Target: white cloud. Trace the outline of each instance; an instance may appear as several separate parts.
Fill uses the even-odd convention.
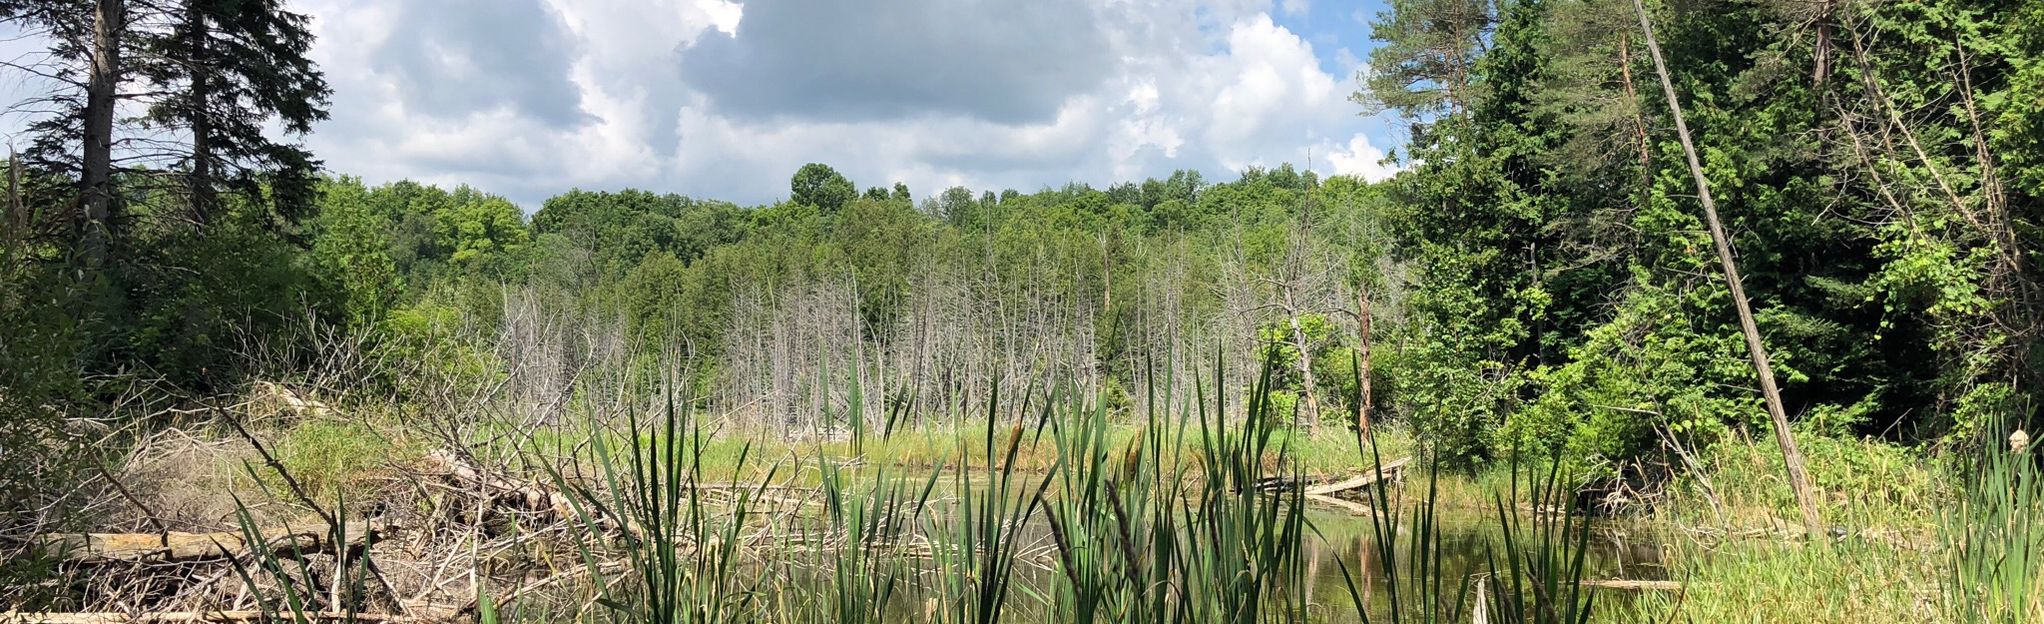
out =
[[[865,187],[904,181],[920,196],[954,185],[1031,190],[1075,180],[1100,186],[1190,168],[1224,181],[1242,167],[1292,162],[1330,173],[1382,178],[1392,173],[1364,130],[1374,127],[1347,98],[1359,60],[1347,50],[1323,49],[1272,19],[1273,12],[1306,13],[1304,0],[1087,0],[1054,21],[1014,8],[1024,32],[983,25],[970,32],[1045,41],[1042,45],[974,44],[976,54],[1014,55],[1045,48],[1092,64],[1084,68],[1044,70],[1053,58],[962,59],[931,65],[945,71],[1019,72],[1015,77],[977,76],[966,84],[989,93],[843,95],[845,104],[865,106],[858,114],[828,114],[837,102],[832,91],[790,91],[821,100],[768,115],[736,114],[702,85],[689,84],[726,66],[688,63],[697,48],[715,40],[720,57],[758,50],[785,21],[752,21],[747,6],[727,0],[299,0],[294,8],[314,15],[315,57],[335,88],[333,115],[307,142],[332,170],[379,182],[408,177],[436,183],[466,183],[509,195],[533,210],[543,198],[570,188],[639,187],[756,204],[785,196],[788,176],[804,162],[830,163]],[[826,65],[872,77],[878,88],[946,89],[955,85],[887,73],[907,54],[939,54],[969,37],[933,21],[894,11],[902,25],[874,24],[858,37],[830,43],[842,55],[878,48],[892,55],[883,60],[836,59]],[[443,18],[442,2],[490,7],[499,25],[483,27]],[[859,0],[747,0],[786,13],[785,3],[854,2]],[[788,76],[728,75],[718,82],[786,80]],[[1091,51],[1048,40],[1079,37]],[[1054,30],[1052,22],[1083,25]]]
[[[1380,181],[1398,174],[1399,168],[1383,163],[1387,155],[1384,150],[1370,143],[1366,136],[1359,134],[1350,138],[1346,145],[1334,146],[1325,152],[1328,161],[1336,174],[1356,176],[1371,181]]]

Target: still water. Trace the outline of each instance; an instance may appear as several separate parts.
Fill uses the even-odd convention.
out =
[[[1300,621],[1339,623],[1360,622],[1348,584],[1351,577],[1370,608],[1373,621],[1386,621],[1391,605],[1386,572],[1379,562],[1371,518],[1312,506],[1305,516],[1312,529],[1301,545],[1307,612]],[[1505,565],[1495,510],[1437,510],[1441,555],[1439,562],[1442,591],[1473,597],[1475,579],[1487,575],[1494,549],[1499,566]],[[1594,520],[1584,563],[1584,579],[1662,580],[1665,576],[1660,548],[1624,520]],[[1008,594],[1003,620],[1013,622],[1051,621],[1049,602],[1058,580],[1049,527],[1040,514],[1018,532],[1021,544],[1012,588]],[[930,621],[935,604],[932,583],[950,573],[912,565],[920,570],[906,574],[889,603],[890,621]],[[1627,609],[1635,595],[1629,590],[1585,589],[1597,592],[1595,610]],[[1409,526],[1400,526],[1397,538],[1401,553],[1410,538]],[[1409,576],[1408,569],[1395,572]]]

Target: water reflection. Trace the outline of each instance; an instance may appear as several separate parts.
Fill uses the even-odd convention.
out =
[[[1379,558],[1370,518],[1314,508],[1306,516],[1313,529],[1301,546],[1301,583],[1305,591],[1306,621],[1342,623],[1359,622],[1343,570],[1344,565],[1377,622],[1385,620],[1390,609],[1386,571]],[[1440,591],[1473,596],[1473,580],[1466,588],[1463,581],[1489,573],[1491,549],[1502,545],[1494,511],[1438,510],[1439,553],[1438,564]],[[1059,580],[1052,539],[1041,516],[1017,532],[1024,546],[1017,550],[1022,563],[1017,566],[1002,620],[1012,622],[1052,621],[1051,604]],[[1659,580],[1665,578],[1660,549],[1648,541],[1630,539],[1638,532],[1622,520],[1594,521],[1590,546],[1585,556],[1585,579]],[[897,567],[901,580],[888,604],[895,621],[931,621],[931,610],[938,608],[936,589],[949,571],[933,569],[931,559],[914,556]],[[1628,608],[1634,594],[1620,590],[1598,590],[1597,611]],[[1405,561],[1411,537],[1408,526],[1400,526],[1397,538],[1399,560]],[[828,570],[817,569],[816,583],[831,583]],[[1410,574],[1409,568],[1395,571],[1402,577]]]
[[[1383,567],[1369,518],[1315,510],[1306,516],[1320,534],[1302,544],[1307,603],[1324,607],[1327,622],[1356,622],[1352,600],[1340,566],[1345,565],[1376,619],[1388,615],[1391,599],[1384,591],[1389,573]],[[1502,541],[1494,512],[1441,511],[1437,517],[1440,535],[1439,580],[1443,592],[1463,591],[1473,599],[1474,582],[1465,589],[1463,581],[1489,574],[1493,547],[1498,548],[1498,566],[1503,567]],[[1629,537],[1635,533],[1624,521],[1601,521],[1592,523],[1589,548],[1584,560],[1584,579],[1660,580],[1666,577],[1659,547]],[[1631,595],[1613,590],[1598,598],[1599,609],[1625,608]],[[1397,537],[1397,559],[1405,561],[1411,537],[1404,526]],[[1409,576],[1411,570],[1399,569],[1396,573]]]

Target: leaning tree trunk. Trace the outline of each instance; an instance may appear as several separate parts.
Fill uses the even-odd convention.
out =
[[[1794,440],[1767,353],[1759,333],[1735,263],[1732,249],[1719,217],[1668,71],[1642,0],[1633,0],[1644,34],[1686,157],[1725,276],[1773,426],[1776,440],[1782,453],[1807,531],[1811,537],[1820,536],[1822,529],[1813,490],[1803,457]]]
[[[121,63],[121,38],[126,29],[125,0],[97,0],[94,19],[92,51],[84,116],[81,187],[84,212],[80,242],[87,264],[95,268],[104,266],[107,258],[112,218],[113,193],[112,184],[112,131]]]

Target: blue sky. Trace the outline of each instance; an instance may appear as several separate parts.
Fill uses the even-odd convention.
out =
[[[828,162],[865,187],[905,182],[921,197],[952,187],[1031,190],[1073,182],[1103,185],[1187,168],[1226,180],[1242,167],[1293,161],[1324,173],[1381,178],[1393,171],[1379,163],[1400,132],[1346,100],[1369,45],[1367,21],[1383,8],[1377,0],[630,0],[294,0],[292,7],[312,15],[319,40],[312,52],[335,88],[332,118],[306,140],[331,170],[381,182],[407,178],[447,185],[464,183],[505,195],[533,211],[545,197],[569,189],[641,188],[757,204],[786,196],[788,178],[803,162]],[[23,80],[0,80],[0,95],[16,101],[36,88]],[[31,114],[0,116],[0,132],[15,140]],[[0,41],[0,55],[30,53],[36,41]]]

